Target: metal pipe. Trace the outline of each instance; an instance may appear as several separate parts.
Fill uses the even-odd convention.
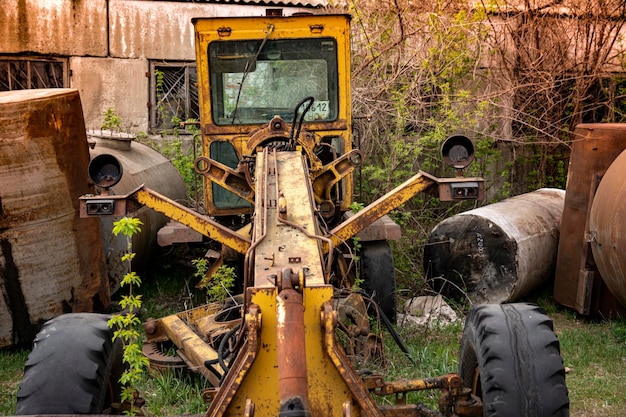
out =
[[[293,288],[292,279],[293,274],[291,268],[285,268],[280,277],[282,289],[277,296],[276,300],[277,322],[276,330],[278,363],[278,374],[280,405],[279,417],[307,417],[311,415],[309,406],[305,335],[303,295]],[[297,276],[293,278],[297,281]]]

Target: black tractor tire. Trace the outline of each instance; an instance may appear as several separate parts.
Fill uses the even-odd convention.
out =
[[[113,331],[107,325],[110,315],[87,313],[70,313],[55,318],[45,323],[35,338],[32,351],[29,355],[25,365],[24,376],[17,395],[16,415],[57,414],[102,414],[114,403],[120,401],[120,391],[118,381],[122,371],[122,346],[120,341],[112,342]]]
[[[553,325],[551,320],[539,306],[525,303],[496,305],[477,305],[469,311],[462,338],[460,352],[459,373],[467,387],[472,388],[473,394],[481,398],[483,405],[483,416],[514,417],[534,417],[569,416],[569,402],[563,363],[560,353],[559,341],[553,330]]]
[[[375,241],[365,241],[361,242],[361,252],[360,256],[361,270],[361,276],[365,292],[377,303],[381,310],[392,323],[395,323],[397,311],[397,295],[395,275],[393,255],[389,243],[385,240],[379,240]]]

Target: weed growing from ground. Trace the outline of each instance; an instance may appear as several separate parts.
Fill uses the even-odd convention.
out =
[[[218,302],[226,300],[231,295],[231,291],[234,286],[237,275],[234,267],[224,265],[220,266],[214,274],[210,277],[206,276],[207,269],[206,264],[200,261],[196,261],[195,264],[198,269],[198,273],[202,273],[202,279],[197,287],[206,290],[208,302]]]
[[[121,233],[127,240],[127,250],[120,260],[128,265],[128,271],[122,279],[120,286],[128,289],[128,293],[122,296],[119,303],[125,312],[113,315],[108,324],[114,331],[113,341],[120,339],[123,344],[123,361],[127,366],[119,381],[122,386],[121,401],[129,407],[124,412],[128,415],[137,415],[139,410],[136,405],[136,399],[138,395],[137,385],[142,379],[144,370],[149,366],[148,358],[142,354],[142,334],[139,330],[141,322],[136,313],[142,306],[141,296],[133,291],[141,285],[141,279],[135,272],[131,271],[131,263],[135,255],[132,251],[132,236],[141,231],[140,227],[143,223],[137,218],[124,217],[113,223],[113,234],[117,236]]]

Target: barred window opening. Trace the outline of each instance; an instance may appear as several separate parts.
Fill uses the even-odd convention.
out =
[[[0,56],[0,91],[7,91],[28,89],[51,88],[62,88],[67,87],[67,59],[38,58],[4,57]]]
[[[176,129],[181,121],[199,120],[199,110],[197,76],[196,68],[194,63],[176,63],[152,62],[151,67],[152,82],[151,87],[151,114],[150,125],[153,130],[158,131],[170,129]]]

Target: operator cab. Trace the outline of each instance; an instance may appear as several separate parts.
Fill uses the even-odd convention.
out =
[[[271,146],[279,150],[299,148],[307,158],[312,180],[320,178],[313,186],[317,203],[326,219],[335,218],[347,210],[352,202],[353,178],[350,172],[337,172],[333,164],[352,151],[349,55],[349,15],[299,15],[286,18],[274,16],[194,19],[203,141],[205,204],[208,214],[215,216],[250,214],[253,206],[250,192],[231,188],[228,184],[248,182],[252,193],[254,177],[252,161],[260,148]],[[327,180],[328,175],[321,174],[331,170],[334,177]],[[219,167],[219,173],[215,174],[215,166]]]

